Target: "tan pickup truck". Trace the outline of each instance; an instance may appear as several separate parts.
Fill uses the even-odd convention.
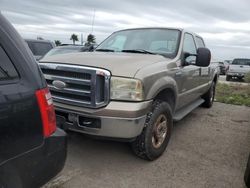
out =
[[[174,121],[180,120],[190,112],[201,104],[206,107],[212,107],[218,74],[218,70],[210,66],[211,52],[206,48],[203,40],[200,36],[182,29],[164,28],[141,28],[118,31],[114,33],[101,43],[93,53],[75,53],[48,57],[41,60],[40,65],[52,94],[58,120],[58,125],[66,129],[100,137],[127,141],[131,143],[134,153],[140,157],[149,160],[154,160],[164,152],[168,144],[171,134]]]

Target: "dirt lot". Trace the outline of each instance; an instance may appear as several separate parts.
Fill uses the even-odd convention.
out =
[[[175,124],[172,138],[167,150],[163,156],[154,162],[149,162],[139,159],[133,155],[128,144],[106,141],[94,140],[75,133],[70,133],[69,137],[68,158],[63,172],[54,180],[45,187],[75,188],[88,187],[92,188],[109,187],[134,187],[155,187],[178,188],[194,188],[198,187],[225,188],[244,188],[243,177],[248,155],[250,151],[250,108],[239,106],[228,105],[219,103],[215,103],[213,109],[198,108],[184,119]]]

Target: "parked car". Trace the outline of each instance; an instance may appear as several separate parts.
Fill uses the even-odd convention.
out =
[[[7,20],[0,14],[0,105],[0,188],[32,188],[39,187],[56,175],[63,168],[66,157],[66,136],[65,132],[56,127],[56,118],[52,101],[51,95],[47,87],[47,85],[38,65],[35,61],[32,54],[23,40]]]
[[[80,52],[93,51],[92,47],[88,46],[76,45],[62,45],[64,46],[59,46],[52,49],[42,57],[47,57],[55,55],[64,54],[71,53]]]
[[[47,53],[56,46],[55,45],[53,42],[52,42],[48,40],[41,40],[29,39],[25,39],[25,40],[28,45],[34,56],[37,61],[39,60]]]
[[[228,65],[232,63],[232,60],[224,60],[224,62],[228,64]]]
[[[228,71],[226,73],[226,80],[229,81],[233,78],[243,79],[246,73],[250,72],[250,59],[237,58],[236,60],[235,58],[229,66]]]
[[[45,76],[55,102],[58,123],[65,129],[96,136],[128,141],[131,142],[134,153],[144,159],[153,160],[159,157],[166,149],[172,132],[173,122],[181,119],[194,109],[201,105],[209,108],[213,104],[215,89],[219,73],[216,66],[209,66],[211,56],[210,52],[205,46],[203,39],[199,36],[181,29],[159,28],[145,28],[141,29],[132,29],[119,31],[114,33],[98,46],[94,53],[77,53],[45,58],[40,62],[40,66]]]
[[[219,62],[220,72],[221,75],[225,75],[227,70],[228,70],[228,68],[229,64],[225,62]]]

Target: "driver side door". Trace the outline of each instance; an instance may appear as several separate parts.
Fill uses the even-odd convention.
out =
[[[182,60],[186,62],[181,63],[184,65],[182,65],[177,73],[179,78],[183,78],[181,80],[181,87],[179,93],[180,91],[179,103],[178,107],[180,108],[185,106],[194,101],[199,97],[199,93],[198,90],[200,83],[200,67],[199,67],[195,65],[196,57],[194,56],[189,56],[184,60]],[[183,55],[183,58],[185,53],[196,54],[197,50],[193,35],[189,33],[185,33],[184,36],[183,47],[182,51]]]

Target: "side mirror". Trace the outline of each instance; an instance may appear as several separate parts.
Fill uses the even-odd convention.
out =
[[[207,48],[198,48],[197,53],[196,61],[196,65],[201,67],[205,67],[209,66],[211,59],[211,53],[209,49]]]

